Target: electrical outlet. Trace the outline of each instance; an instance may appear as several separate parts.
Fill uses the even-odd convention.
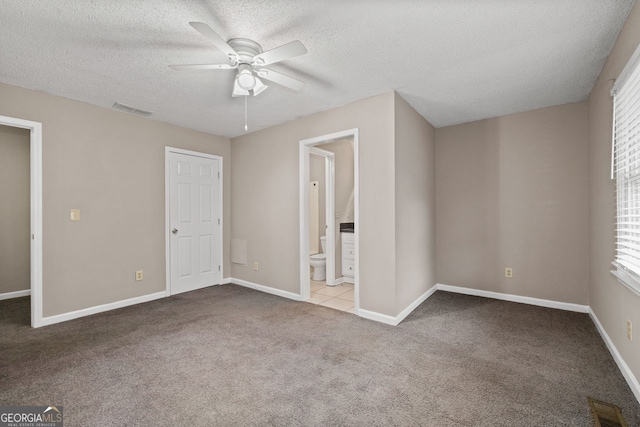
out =
[[[632,341],[632,322],[629,320],[627,320],[627,336],[628,340]]]
[[[508,278],[513,278],[513,270],[514,269],[506,267],[508,268],[505,268],[505,277]]]
[[[143,270],[137,270],[135,274],[135,280],[138,281],[142,281],[143,279]]]
[[[254,271],[258,271],[259,269],[259,264],[258,262],[254,262],[254,267],[253,265]]]
[[[73,221],[79,221],[80,219],[80,210],[78,209],[71,209],[70,212],[70,220]]]

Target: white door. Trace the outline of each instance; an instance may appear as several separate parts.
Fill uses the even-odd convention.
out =
[[[169,174],[170,278],[170,290],[172,295],[221,283],[222,274],[221,269],[221,211],[220,166],[219,159],[169,152]]]

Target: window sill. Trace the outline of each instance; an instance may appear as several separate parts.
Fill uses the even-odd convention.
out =
[[[618,282],[626,287],[636,295],[640,297],[640,281],[626,272],[621,268],[619,267],[615,270],[611,270],[611,273],[617,278]],[[617,267],[616,263],[613,265]]]

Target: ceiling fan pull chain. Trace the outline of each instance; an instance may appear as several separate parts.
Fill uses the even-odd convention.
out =
[[[248,130],[248,123],[247,125],[248,120],[247,107],[248,99],[248,95],[245,95],[245,124],[244,128],[246,133]]]

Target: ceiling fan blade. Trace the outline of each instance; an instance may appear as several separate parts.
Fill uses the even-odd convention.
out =
[[[190,70],[214,70],[221,69],[225,70],[230,69],[234,69],[235,66],[228,64],[192,64],[188,65],[169,65],[169,68],[179,71]]]
[[[293,78],[276,72],[268,69],[260,69],[256,71],[260,77],[296,91],[300,90],[304,87],[304,83],[298,80]]]
[[[302,55],[306,54],[307,50],[301,42],[297,40],[262,53],[254,57],[256,65],[267,65]]]
[[[238,53],[223,39],[216,33],[206,24],[199,22],[190,22],[189,25],[190,25],[203,36],[213,43],[215,46],[229,57],[234,59],[238,57]]]
[[[256,77],[256,83],[253,89],[253,96],[257,96],[258,95],[268,88],[268,86],[263,83],[260,79]]]
[[[248,96],[249,95],[249,91],[242,89],[239,85],[237,79],[235,79],[234,82],[234,86],[232,94],[232,97]]]

